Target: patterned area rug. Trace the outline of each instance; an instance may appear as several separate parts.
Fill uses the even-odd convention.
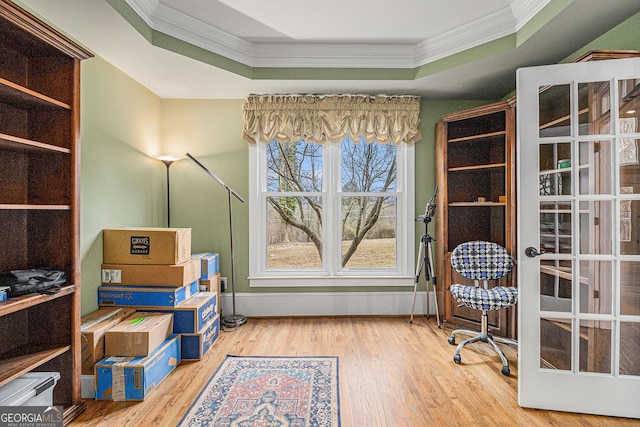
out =
[[[338,379],[338,357],[245,357],[228,355],[181,421],[179,426],[252,427],[336,427],[340,425]]]

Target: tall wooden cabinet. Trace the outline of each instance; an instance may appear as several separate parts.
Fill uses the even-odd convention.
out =
[[[488,240],[502,245],[512,254],[516,247],[515,122],[515,110],[514,101],[493,104],[446,115],[436,126],[436,180],[440,196],[437,204],[436,269],[439,284],[437,296],[444,326],[448,328],[465,328],[480,331],[480,311],[458,306],[448,290],[452,283],[472,284],[473,282],[459,275],[451,268],[450,257],[452,251],[458,244],[473,240]],[[514,309],[489,312],[489,326],[492,334],[514,338],[516,333]],[[512,272],[502,284],[514,285],[516,275]]]
[[[54,405],[63,406],[65,422],[69,422],[84,409],[80,394],[80,301],[79,214],[79,96],[80,61],[93,55],[9,1],[0,0],[0,169],[0,272],[43,267],[59,267],[64,269],[68,280],[61,292],[52,296],[34,294],[16,298],[0,303],[0,385],[7,384],[20,375],[32,371],[57,371],[61,376],[54,390]]]

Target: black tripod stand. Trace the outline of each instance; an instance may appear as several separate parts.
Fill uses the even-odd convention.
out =
[[[416,222],[420,221],[425,224],[425,231],[420,240],[418,254],[416,264],[416,269],[410,323],[413,323],[413,319],[418,285],[420,276],[424,269],[426,287],[426,306],[427,318],[429,315],[429,285],[430,281],[435,295],[437,282],[433,264],[433,257],[432,242],[435,241],[428,233],[428,226],[435,214],[435,198],[438,192],[438,187],[425,207],[425,213],[416,220]],[[437,295],[435,297],[435,309],[438,328],[441,327],[439,315]]]

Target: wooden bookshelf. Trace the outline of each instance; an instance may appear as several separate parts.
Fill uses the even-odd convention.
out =
[[[436,273],[440,284],[437,295],[444,326],[448,328],[460,328],[480,330],[480,311],[459,306],[447,290],[452,283],[473,284],[453,271],[450,264],[451,253],[458,244],[473,240],[486,240],[500,244],[511,252],[516,248],[515,231],[515,109],[512,102],[501,102],[444,116],[436,127],[436,179],[440,194],[436,216],[437,229],[436,242]],[[516,330],[514,310],[510,309],[489,313],[490,328],[493,334],[515,338]],[[511,274],[505,284],[514,285],[515,274]]]
[[[61,373],[53,394],[53,405],[64,407],[64,420],[67,424],[85,408],[80,393],[80,301],[79,211],[79,117],[80,61],[93,56],[88,51],[8,0],[0,0],[0,53],[2,60],[0,71],[0,164],[3,170],[0,180],[0,272],[35,268],[56,267],[65,270],[67,282],[59,293],[51,296],[33,294],[10,299],[0,304],[0,386],[30,371],[53,371]]]

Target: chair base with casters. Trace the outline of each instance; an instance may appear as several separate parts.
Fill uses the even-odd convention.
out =
[[[503,375],[510,376],[510,369],[508,360],[502,349],[496,343],[501,343],[508,344],[517,346],[517,342],[506,338],[494,337],[488,332],[488,313],[484,309],[481,318],[481,332],[459,329],[452,331],[448,339],[448,343],[452,345],[456,345],[456,335],[462,334],[465,335],[475,335],[470,338],[466,339],[457,346],[456,351],[453,357],[454,362],[459,364],[463,361],[460,353],[463,348],[467,345],[478,342],[489,343],[501,359],[503,367],[501,371]]]
[[[453,331],[448,339],[449,344],[456,345],[456,334],[470,334],[475,335],[460,343],[457,347],[453,358],[454,362],[459,364],[462,362],[461,351],[464,347],[472,343],[481,342],[490,344],[502,361],[502,375],[510,376],[510,370],[508,360],[503,351],[496,343],[501,343],[517,345],[516,341],[492,336],[489,332],[488,325],[488,311],[504,309],[516,304],[518,297],[518,290],[514,287],[497,286],[492,288],[488,286],[489,281],[499,279],[511,271],[514,263],[507,251],[499,245],[491,242],[475,241],[461,244],[452,251],[451,263],[455,270],[466,277],[474,280],[474,285],[451,284],[450,291],[452,296],[460,305],[482,311],[480,332],[460,329]],[[482,281],[483,286],[479,286]]]

